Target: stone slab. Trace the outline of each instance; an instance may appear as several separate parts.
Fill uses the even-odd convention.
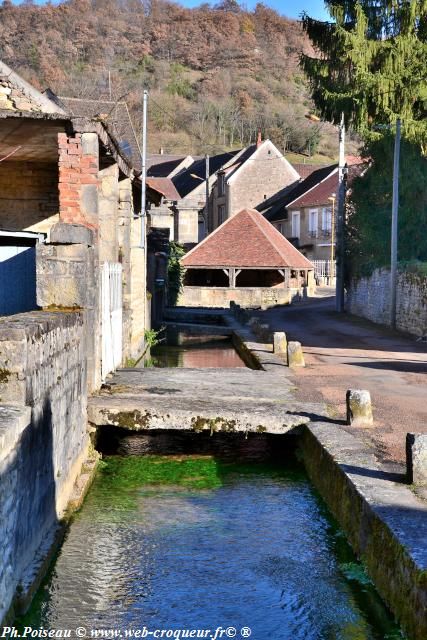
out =
[[[256,371],[249,369],[163,369],[125,369],[114,374],[98,395],[89,399],[89,421],[96,425],[113,425],[135,430],[156,429],[206,430],[279,433],[284,433],[307,422],[311,416],[322,414],[323,405],[301,405],[294,401],[287,378],[275,372]]]

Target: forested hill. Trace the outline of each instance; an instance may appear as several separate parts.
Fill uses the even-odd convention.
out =
[[[330,153],[334,142],[303,118],[310,104],[306,82],[299,68],[299,54],[310,50],[310,45],[298,22],[285,18],[260,3],[250,12],[240,8],[236,0],[226,0],[216,5],[203,4],[197,9],[186,9],[177,4],[163,0],[69,0],[58,5],[37,5],[30,1],[18,6],[4,0],[0,7],[0,58],[42,90],[48,86],[59,95],[108,98],[110,90],[114,100],[125,96],[138,124],[140,120],[141,91],[144,86],[150,90],[150,127],[154,144],[170,152],[196,152],[243,145],[253,141],[259,128],[282,149],[313,151],[323,135],[320,148]]]

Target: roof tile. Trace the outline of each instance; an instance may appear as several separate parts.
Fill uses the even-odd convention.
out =
[[[182,260],[183,267],[233,267],[254,269],[263,267],[276,269],[287,267],[305,269],[312,269],[313,265],[276,229],[256,210],[244,209],[226,221],[185,256]]]

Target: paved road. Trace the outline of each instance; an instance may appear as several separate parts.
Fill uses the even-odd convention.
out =
[[[371,390],[374,407],[375,427],[366,430],[360,435],[375,442],[377,454],[382,460],[402,462],[405,458],[405,436],[408,431],[427,432],[427,346],[412,339],[352,316],[337,314],[334,310],[334,297],[327,291],[321,296],[299,306],[279,307],[258,313],[259,317],[269,323],[274,330],[286,331],[289,339],[300,340],[303,345],[307,366],[294,377],[297,400],[315,402],[326,402],[330,408],[331,416],[345,420],[345,393],[348,388],[362,388]]]

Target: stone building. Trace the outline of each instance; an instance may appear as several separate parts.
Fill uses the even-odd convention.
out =
[[[213,186],[210,200],[209,213],[209,231],[212,231],[243,208],[254,208],[261,202],[266,201],[280,190],[288,189],[292,186],[297,184],[301,179],[299,174],[270,140],[262,141],[260,135],[257,143],[246,148],[239,152],[224,166],[217,173],[217,178]]]
[[[294,297],[302,296],[314,290],[313,265],[290,243],[258,211],[245,209],[230,218],[182,258],[182,265],[186,270],[183,291],[178,305],[194,307],[226,307],[233,301],[245,307],[271,306],[290,303]]]
[[[311,260],[320,261],[326,261],[335,260],[336,250],[336,216],[338,185],[338,168],[336,164],[321,166],[314,170],[311,164],[307,177],[290,189],[283,189],[258,205],[256,209],[261,212],[277,229],[305,255]],[[348,167],[347,180],[347,186],[351,187],[351,182],[357,175],[361,175],[365,167],[360,158],[347,158]]]
[[[92,119],[72,116],[56,101],[35,89],[4,64],[0,63],[0,285],[1,314],[30,311],[39,308],[83,308],[87,310],[87,320],[91,328],[88,337],[91,345],[88,351],[91,389],[98,387],[108,368],[112,368],[129,357],[136,358],[143,348],[146,318],[144,249],[140,247],[140,223],[134,216],[133,192],[134,173],[131,161],[122,150],[107,122],[103,122],[101,117]],[[115,297],[114,301],[102,299],[106,289]]]

